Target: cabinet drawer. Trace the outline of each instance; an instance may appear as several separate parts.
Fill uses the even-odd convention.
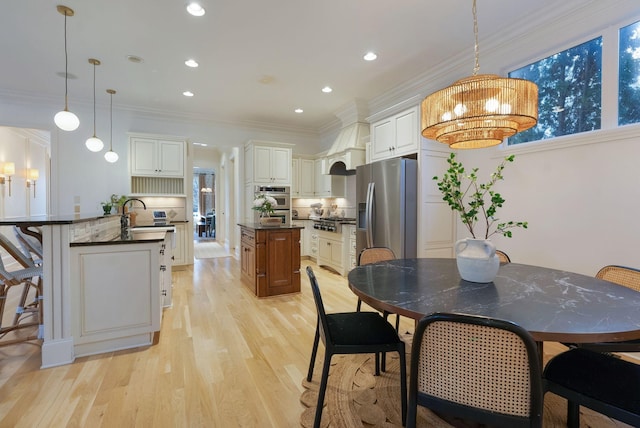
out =
[[[245,245],[254,246],[255,244],[255,231],[247,229],[242,229],[241,232],[241,242],[247,244]]]

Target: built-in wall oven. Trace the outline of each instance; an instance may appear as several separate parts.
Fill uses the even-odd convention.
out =
[[[277,201],[277,210],[290,210],[291,206],[290,187],[288,186],[266,186],[256,185],[254,191],[254,196],[263,195],[261,194],[267,195],[272,197]]]
[[[291,224],[291,207],[290,186],[272,186],[256,185],[254,189],[254,196],[263,195],[267,195],[272,197],[277,201],[277,206],[273,213],[269,216],[280,218],[283,224],[287,225]],[[257,224],[259,221],[260,213],[255,211],[254,220]]]

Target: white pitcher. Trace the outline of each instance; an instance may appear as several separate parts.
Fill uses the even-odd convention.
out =
[[[497,275],[500,263],[499,258],[496,254],[496,249],[494,245],[490,240],[465,238],[456,242],[455,248],[457,265],[461,278],[469,282],[486,283],[492,282]]]

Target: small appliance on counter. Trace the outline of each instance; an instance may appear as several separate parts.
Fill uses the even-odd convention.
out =
[[[309,218],[312,219],[320,219],[325,211],[322,208],[322,204],[320,203],[315,203],[310,205],[311,210],[310,213]]]
[[[293,209],[292,212],[292,219],[298,219],[298,211],[295,209]]]
[[[154,225],[166,225],[167,223],[167,216],[166,211],[162,210],[154,210],[153,213],[153,217]]]

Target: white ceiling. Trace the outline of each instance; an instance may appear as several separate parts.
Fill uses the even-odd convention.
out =
[[[201,0],[207,13],[198,19],[185,11],[186,0],[15,0],[4,2],[0,19],[0,94],[42,98],[63,105],[64,81],[59,74],[64,72],[64,17],[55,10],[58,3],[74,8],[75,16],[67,18],[69,73],[78,77],[69,81],[69,105],[92,103],[92,67],[87,60],[93,57],[103,62],[96,70],[98,104],[108,105],[107,88],[115,88],[114,105],[144,111],[170,112],[192,118],[220,122],[264,124],[316,132],[336,120],[335,112],[355,100],[370,101],[446,61],[462,54],[469,56],[469,75],[473,66],[473,30],[470,0],[263,0],[227,1]],[[590,2],[585,0],[477,0],[481,50],[483,40],[498,37],[506,26],[553,14],[561,2],[563,9]],[[361,58],[369,49],[379,54],[378,61],[366,62]],[[183,64],[187,58],[195,58],[201,66],[192,70]],[[136,64],[126,59],[129,54],[144,58],[144,63]],[[320,92],[326,84],[335,89],[330,95]],[[186,89],[196,95],[188,99],[181,94]],[[297,107],[305,109],[303,115],[292,112]]]

